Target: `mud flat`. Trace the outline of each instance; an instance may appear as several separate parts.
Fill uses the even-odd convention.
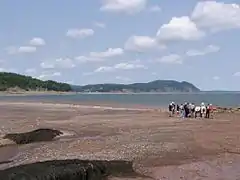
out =
[[[22,133],[42,128],[56,129],[69,135],[63,136],[53,141],[33,143],[21,145],[17,145],[9,141],[3,142],[0,151],[0,169],[4,169],[18,165],[50,160],[61,159],[102,160],[123,160],[132,161],[134,170],[140,173],[151,177],[155,179],[208,179],[210,180],[225,179],[235,180],[240,178],[240,113],[224,112],[216,113],[213,119],[189,119],[185,120],[177,118],[169,118],[167,113],[156,109],[132,107],[127,109],[124,107],[111,107],[105,108],[101,106],[95,107],[89,105],[53,104],[49,103],[26,102],[0,102],[0,122],[1,126],[0,133],[1,137],[10,133]],[[122,179],[117,177],[112,179]]]

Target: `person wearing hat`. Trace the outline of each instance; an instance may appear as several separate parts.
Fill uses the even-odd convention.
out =
[[[203,101],[201,104],[201,111],[200,116],[201,118],[206,117],[206,107]]]

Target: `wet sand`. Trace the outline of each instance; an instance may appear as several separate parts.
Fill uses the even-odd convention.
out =
[[[213,119],[191,119],[169,118],[166,112],[155,109],[133,106],[127,110],[125,106],[109,104],[104,104],[108,108],[101,108],[98,103],[93,103],[94,107],[89,104],[78,105],[29,102],[0,102],[0,125],[1,123],[0,136],[7,133],[24,132],[40,128],[53,128],[64,131],[68,136],[60,137],[57,141],[42,143],[44,142],[18,146],[16,145],[1,146],[0,151],[0,168],[3,169],[8,167],[26,163],[54,159],[64,159],[69,158],[111,160],[116,159],[133,160],[135,169],[143,174],[148,175],[156,179],[185,179],[189,180],[198,179],[207,179],[211,180],[224,179],[235,180],[240,178],[240,126],[240,113],[220,113],[215,115]]]

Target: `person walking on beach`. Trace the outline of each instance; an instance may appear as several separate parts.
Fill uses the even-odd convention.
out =
[[[176,107],[177,115],[178,116],[179,116],[180,108],[178,104],[177,105],[177,109]]]
[[[189,113],[188,111],[188,117],[192,117],[192,111],[191,107],[192,109],[192,104],[190,103],[188,103],[188,109]]]
[[[172,102],[172,114],[174,115],[176,110],[176,106],[174,102]]]
[[[201,110],[200,117],[202,118],[206,116],[206,107],[203,101],[201,104]]]
[[[173,104],[171,102],[168,107],[169,113],[169,117],[172,117],[173,113]]]
[[[185,103],[184,106],[184,118],[187,118],[189,114],[188,103]]]
[[[201,106],[195,106],[194,111],[195,118],[196,118],[198,117],[198,113],[201,118]]]
[[[195,117],[195,104],[193,102],[191,105],[191,116],[192,118]]]
[[[214,108],[212,104],[210,104],[209,107],[209,115],[210,117],[208,118],[213,118]]]
[[[180,117],[183,118],[184,118],[185,114],[184,116],[184,107],[182,103],[180,106]]]
[[[210,118],[210,104],[208,104],[206,108],[206,116],[204,117],[209,118]]]

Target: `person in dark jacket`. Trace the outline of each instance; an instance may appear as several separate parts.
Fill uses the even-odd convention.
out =
[[[169,111],[169,116],[171,117],[172,116],[173,106],[171,102],[168,107]]]
[[[189,113],[188,108],[188,104],[186,102],[184,105],[185,118],[187,118]]]
[[[176,112],[177,110],[177,115],[179,115],[180,111],[180,107],[177,103]]]
[[[189,118],[191,114],[191,107],[189,103],[187,103],[186,108],[186,117]]]
[[[175,114],[176,106],[174,102],[172,102],[172,114],[174,115]]]
[[[208,104],[206,110],[206,118],[210,118],[210,104]]]

